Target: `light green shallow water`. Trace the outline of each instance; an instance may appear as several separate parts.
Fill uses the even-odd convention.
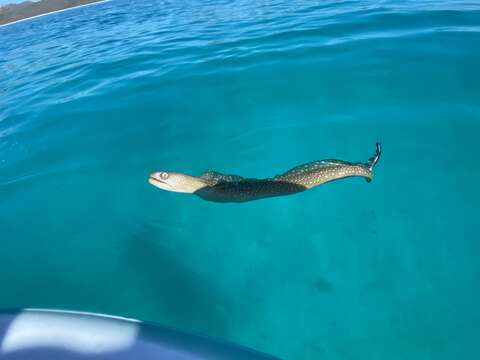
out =
[[[250,2],[141,3],[121,0],[0,28],[0,246],[0,307],[47,307],[101,312],[144,319],[224,338],[289,359],[477,359],[480,328],[480,232],[478,227],[480,103],[480,7],[469,3],[359,2]],[[384,152],[371,184],[359,178],[339,181],[293,196],[240,204],[212,204],[192,196],[162,192],[146,183],[149,171],[163,169],[195,174],[210,169],[254,177],[268,177],[301,163],[330,157],[363,162],[373,153],[376,140],[382,141]]]

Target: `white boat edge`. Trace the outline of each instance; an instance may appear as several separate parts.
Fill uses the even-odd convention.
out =
[[[281,360],[274,356],[223,340],[183,331],[153,323],[124,317],[78,311],[34,308],[0,310],[0,358],[7,360],[23,360],[48,359],[77,360],[86,356],[92,360],[108,359],[123,360],[136,360],[141,356],[143,360],[177,360],[181,359],[198,360],[212,359],[233,360]]]

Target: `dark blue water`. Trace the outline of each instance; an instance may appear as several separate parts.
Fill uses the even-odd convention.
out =
[[[231,340],[288,359],[479,359],[480,324],[480,233],[478,222],[480,168],[478,159],[480,128],[480,7],[479,2],[423,1],[133,1],[119,0],[56,14],[0,28],[0,307],[43,307],[93,311],[139,318]],[[269,177],[301,163],[326,158],[365,162],[379,139],[385,151],[370,185],[362,179],[343,179],[294,196],[240,204],[211,204],[191,195],[164,192],[147,184],[149,171],[163,169],[197,175],[209,169],[251,177]]]

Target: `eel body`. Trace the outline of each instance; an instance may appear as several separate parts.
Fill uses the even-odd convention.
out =
[[[152,185],[164,190],[176,192],[192,193],[208,201],[221,202],[243,202],[272,197],[289,195],[304,191],[319,185],[335,180],[350,177],[364,177],[369,183],[372,179],[374,166],[378,163],[381,153],[381,145],[377,142],[375,154],[365,163],[354,163],[338,160],[320,160],[295,167],[282,174],[265,179],[244,178],[240,176],[223,174],[215,171],[208,171],[197,177],[179,173],[162,171],[151,173],[149,181]]]

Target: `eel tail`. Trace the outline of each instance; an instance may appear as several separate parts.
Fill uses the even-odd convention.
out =
[[[366,164],[367,168],[371,171],[372,171],[375,165],[376,165],[380,158],[381,154],[381,145],[378,141],[376,144],[376,151],[374,155],[374,156],[371,157]]]

